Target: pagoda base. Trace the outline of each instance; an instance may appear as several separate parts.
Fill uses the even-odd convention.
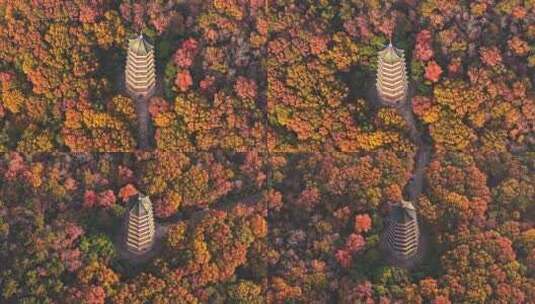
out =
[[[143,251],[138,251],[134,252],[127,246],[125,238],[126,237],[126,233],[124,225],[120,232],[116,234],[115,241],[115,245],[117,250],[118,258],[130,264],[142,264],[146,263],[150,261],[155,257],[159,255],[164,247],[163,242],[167,233],[167,225],[163,225],[155,222],[155,231],[154,238],[150,247]]]
[[[131,98],[136,99],[147,99],[153,96],[156,90],[156,86],[154,85],[147,90],[143,91],[138,91],[131,88],[127,85],[126,86],[126,91]]]

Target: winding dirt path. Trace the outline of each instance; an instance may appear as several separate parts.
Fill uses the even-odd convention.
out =
[[[137,120],[137,129],[138,145],[138,149],[143,150],[148,150],[151,148],[150,141],[150,116],[148,110],[148,98],[139,97],[134,99],[135,103]]]
[[[424,134],[416,126],[416,122],[411,107],[410,100],[404,103],[399,107],[396,108],[398,112],[405,120],[409,128],[409,133],[411,140],[418,146],[415,158],[415,164],[411,181],[407,184],[406,189],[409,196],[408,199],[412,201],[416,200],[423,190],[424,176],[426,167],[430,160],[432,146],[424,140]]]
[[[419,196],[423,190],[425,169],[430,160],[432,149],[432,145],[425,140],[427,134],[417,128],[416,120],[412,111],[412,106],[410,101],[414,91],[410,88],[407,100],[400,104],[394,105],[384,103],[378,98],[375,86],[372,86],[368,92],[367,99],[373,101],[377,106],[384,107],[392,107],[397,111],[399,115],[403,117],[407,124],[410,138],[413,143],[417,146],[417,151],[415,157],[415,163],[412,176],[405,189],[408,194],[408,199],[414,202]]]

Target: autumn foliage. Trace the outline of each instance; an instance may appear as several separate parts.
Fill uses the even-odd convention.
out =
[[[532,1],[375,1],[312,1],[216,0],[210,1],[0,0],[0,303],[349,303],[532,303],[535,298],[535,179],[534,171],[535,117],[535,6]],[[381,243],[391,204],[410,197],[416,209],[425,248],[418,263],[407,267],[390,262]],[[132,261],[122,250],[121,233],[129,201],[139,193],[148,194],[153,204],[157,239],[150,257]],[[154,96],[143,100],[124,92],[124,66],[128,39],[141,34],[155,47],[157,83]],[[376,92],[377,53],[391,42],[406,54],[409,100],[392,107],[378,103]],[[148,122],[148,150],[138,151],[142,121]]]

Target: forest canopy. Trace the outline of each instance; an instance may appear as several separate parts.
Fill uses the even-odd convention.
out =
[[[143,0],[139,1],[81,0],[0,0],[0,266],[0,303],[382,303],[534,303],[535,292],[535,2],[519,0],[421,0]],[[411,265],[393,262],[382,244],[394,204],[407,200],[414,206],[422,239],[420,257]],[[148,255],[134,258],[124,253],[123,231],[131,201],[140,194],[149,196],[155,222],[155,243]],[[140,39],[154,50],[155,88],[146,97],[127,91],[127,59],[131,39]],[[379,53],[391,43],[403,56],[407,98],[394,102],[382,101],[377,88]]]

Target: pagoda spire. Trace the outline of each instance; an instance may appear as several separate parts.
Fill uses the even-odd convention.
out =
[[[404,55],[404,51],[393,46],[390,35],[388,46],[378,53],[378,62],[376,86],[377,92],[379,97],[383,102],[395,104],[396,103],[402,102],[406,99],[408,91],[408,84],[406,70],[406,64]]]
[[[125,83],[127,91],[134,97],[149,97],[154,91],[156,80],[154,57],[154,47],[144,38],[142,31],[140,31],[139,36],[129,40],[126,66],[125,73]]]
[[[132,205],[128,213],[127,221],[126,242],[126,246],[129,252],[136,254],[142,254],[150,250],[154,242],[155,230],[155,226],[154,222],[152,204],[148,196],[139,194]]]
[[[386,230],[383,237],[383,240],[390,254],[399,260],[406,261],[416,256],[419,252],[420,234],[416,210],[413,204],[409,201],[402,200],[394,206],[389,215],[387,222]]]

